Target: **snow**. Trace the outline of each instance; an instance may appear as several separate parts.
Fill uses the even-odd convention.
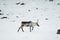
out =
[[[8,19],[0,19],[0,36],[0,40],[60,40],[60,35],[58,34],[56,34],[58,29],[60,29],[60,5],[57,5],[57,3],[60,3],[60,0],[54,0],[53,2],[49,2],[49,0],[0,0],[0,10],[2,10],[0,13],[3,13],[5,15],[0,15],[0,18],[3,17],[8,17]],[[33,31],[31,32],[30,32],[28,27],[26,28],[24,28],[25,33],[24,31],[23,33],[21,29],[18,33],[17,31],[21,24],[21,21],[30,21],[28,20],[33,21],[35,21],[36,23],[37,19],[39,19],[39,23],[40,27],[35,26]],[[21,4],[17,5],[15,4],[19,2],[22,3],[25,3],[25,5],[19,5]],[[48,18],[48,20],[45,19]],[[36,9],[37,8],[39,9]],[[29,10],[31,11],[28,11]]]

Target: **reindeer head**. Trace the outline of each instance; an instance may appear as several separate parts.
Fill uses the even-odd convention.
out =
[[[36,25],[39,27],[38,21],[40,20],[37,19]]]
[[[36,24],[39,28],[39,24],[37,23]]]

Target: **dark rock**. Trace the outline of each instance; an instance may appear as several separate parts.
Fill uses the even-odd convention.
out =
[[[1,13],[3,11],[1,10],[0,10]]]
[[[4,6],[8,4],[4,3],[3,3]]]
[[[55,38],[60,38],[58,36]]]
[[[60,16],[59,17],[60,19]]]
[[[10,22],[15,22],[15,20],[11,20]]]
[[[45,20],[48,20],[48,18],[45,18]]]
[[[49,0],[44,0],[47,1]]]
[[[19,18],[19,16],[16,16],[16,18]]]
[[[25,3],[21,3],[20,5],[25,5]]]
[[[27,10],[30,12],[32,10]]]
[[[17,3],[15,4],[18,5],[21,3],[19,2]]]
[[[37,10],[39,9],[37,8],[36,8]]]
[[[48,0],[51,1],[55,1],[53,0]]]
[[[57,3],[57,5],[60,5],[60,3]]]
[[[3,15],[1,12],[0,15]]]
[[[57,34],[60,34],[60,29],[58,29],[57,32]]]
[[[1,17],[1,19],[7,19],[9,17]]]

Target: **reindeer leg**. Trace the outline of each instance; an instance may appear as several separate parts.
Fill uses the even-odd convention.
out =
[[[21,27],[21,28],[24,33],[23,27]]]
[[[21,28],[24,33],[23,26],[25,25],[21,25]]]
[[[24,31],[22,27],[24,26],[22,25],[21,25],[18,30],[17,32],[19,32],[19,31],[21,27],[22,31]]]
[[[20,26],[17,32],[19,32],[19,31],[21,27]]]
[[[31,25],[30,27],[30,33],[31,31]]]
[[[32,27],[32,31],[34,29],[33,25]]]

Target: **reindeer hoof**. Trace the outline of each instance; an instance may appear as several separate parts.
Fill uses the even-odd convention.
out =
[[[22,32],[24,32],[23,30]]]
[[[18,30],[17,32],[19,32]]]

